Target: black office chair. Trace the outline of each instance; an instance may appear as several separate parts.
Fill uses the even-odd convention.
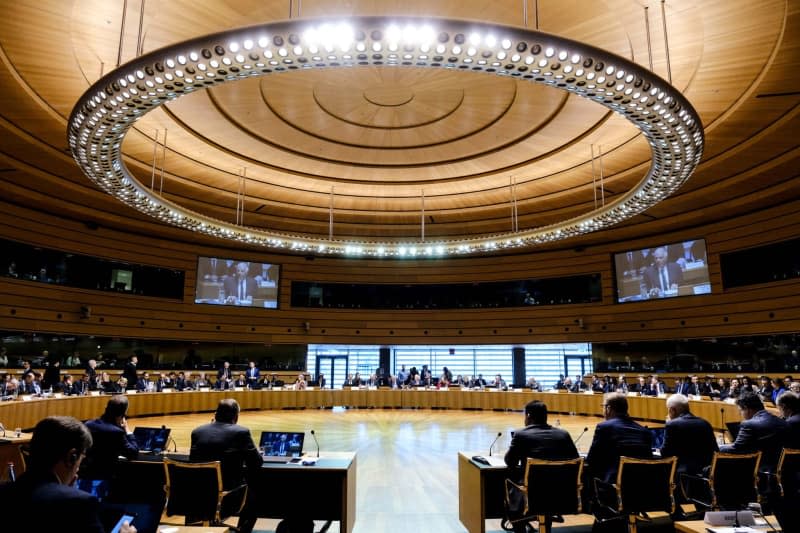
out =
[[[218,461],[203,463],[178,462],[165,457],[164,461],[166,502],[165,510],[166,516],[184,515],[186,525],[201,522],[206,526],[215,525],[223,525],[235,530],[233,526],[223,523],[225,518],[239,514],[245,503],[247,494],[247,485],[244,484],[229,490],[223,490],[221,463]]]
[[[581,499],[583,458],[561,461],[551,461],[529,458],[526,463],[524,484],[520,485],[506,478],[506,496],[507,508],[512,508],[520,503],[515,501],[521,496],[523,500],[522,516],[510,516],[503,522],[512,526],[538,520],[540,533],[550,533],[552,524],[552,517],[558,515],[579,514],[581,510]]]
[[[610,514],[597,520],[601,522],[626,518],[628,533],[637,533],[637,520],[649,520],[647,513],[654,512],[664,512],[672,515],[675,511],[674,482],[677,458],[673,457],[662,459],[641,459],[622,457],[619,464],[616,483],[609,484],[595,478],[595,493],[598,505]]]
[[[166,482],[164,465],[160,457],[154,455],[154,460],[129,460],[120,458],[116,466],[115,474],[112,478],[107,501],[111,503],[129,503],[146,504],[163,509],[165,501],[164,487]]]
[[[739,510],[747,508],[748,503],[760,501],[758,489],[758,471],[761,458],[761,451],[748,454],[735,454],[716,452],[713,457],[709,473],[707,477],[683,474],[680,481],[682,491],[687,501],[695,504],[699,510]]]
[[[780,457],[776,471],[778,497],[772,509],[784,531],[800,531],[800,450],[796,449],[785,448]]]

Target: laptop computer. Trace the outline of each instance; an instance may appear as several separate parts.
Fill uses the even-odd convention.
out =
[[[288,463],[294,459],[298,459],[302,457],[305,433],[297,432],[263,431],[261,435],[259,446],[264,462]]]
[[[162,427],[158,428],[148,427],[136,427],[133,432],[134,437],[137,443],[140,453],[147,453],[160,452],[164,450],[166,446],[171,430],[170,428]]]

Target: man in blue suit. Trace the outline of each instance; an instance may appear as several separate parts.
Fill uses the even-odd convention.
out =
[[[3,509],[9,511],[3,513],[3,531],[57,531],[63,533],[106,533],[98,516],[98,502],[97,497],[72,487],[86,452],[92,445],[92,436],[81,422],[71,417],[51,416],[40,421],[36,426],[30,445],[31,460],[27,471],[14,483],[0,487],[0,500]],[[136,528],[126,523],[120,529],[120,533],[136,533]]]
[[[733,444],[722,446],[719,450],[726,453],[752,453],[758,451],[762,452],[760,470],[764,472],[774,472],[781,452],[788,437],[788,425],[784,420],[766,411],[760,397],[753,393],[745,393],[736,402],[743,419],[736,439]]]
[[[710,423],[690,413],[688,397],[678,394],[669,397],[666,403],[670,420],[666,423],[663,446],[661,450],[661,457],[677,457],[677,472],[701,475],[704,468],[710,465],[714,454],[718,449],[717,441]]]
[[[127,420],[128,398],[124,395],[115,395],[110,398],[106,406],[104,414],[98,418],[85,423],[92,436],[93,444],[88,453],[81,472],[80,488],[94,493],[100,497],[104,497],[108,487],[108,480],[113,478],[119,456],[132,460],[138,457],[139,449],[135,438],[129,429]]]
[[[260,371],[255,362],[250,360],[248,368],[246,372],[246,378],[247,386],[251,389],[256,389],[260,388]]]
[[[620,458],[622,456],[648,459],[652,458],[652,439],[650,431],[637,423],[628,414],[628,404],[627,399],[624,395],[617,393],[605,394],[603,404],[605,421],[600,423],[596,426],[593,440],[586,459],[586,464],[589,480],[596,478],[608,483],[615,481]]]

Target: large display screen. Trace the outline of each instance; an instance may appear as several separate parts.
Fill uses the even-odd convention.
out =
[[[277,308],[278,299],[279,269],[278,265],[223,258],[198,257],[195,303],[272,308]]]
[[[640,301],[691,295],[707,294],[711,292],[705,240],[699,239],[618,253],[614,254],[617,296],[617,302]]]

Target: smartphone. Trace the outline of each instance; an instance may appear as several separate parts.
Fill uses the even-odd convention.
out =
[[[110,533],[120,533],[123,524],[126,522],[130,525],[133,521],[136,515],[124,514],[119,520],[114,527]]]

